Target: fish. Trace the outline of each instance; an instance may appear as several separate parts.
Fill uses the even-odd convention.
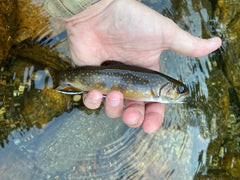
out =
[[[122,92],[124,99],[149,102],[174,103],[181,103],[185,102],[188,95],[189,91],[188,87],[181,82],[164,74],[160,72],[137,66],[124,64],[124,63],[112,60],[107,60],[100,65],[102,66],[82,66],[74,68],[58,71],[54,69],[49,69],[49,72],[52,77],[53,81],[53,88],[57,91],[62,93],[71,94],[79,94],[93,90],[98,90],[105,95],[111,91],[116,90]]]

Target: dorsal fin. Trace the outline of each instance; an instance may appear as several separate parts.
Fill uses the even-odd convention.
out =
[[[127,65],[123,63],[118,61],[112,60],[107,60],[105,61],[100,65],[103,66],[114,66],[123,65]]]

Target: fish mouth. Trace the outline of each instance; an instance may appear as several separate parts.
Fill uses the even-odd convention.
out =
[[[190,98],[187,96],[183,96],[179,97],[176,101],[176,103],[185,103],[189,102]]]
[[[191,98],[190,100],[190,97],[184,97],[181,101],[182,103],[186,103],[190,102]]]
[[[182,103],[186,103],[188,100],[188,98],[186,97],[181,100]]]

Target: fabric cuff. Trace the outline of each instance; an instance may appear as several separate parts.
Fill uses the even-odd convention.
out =
[[[99,1],[100,0],[45,0],[44,6],[45,8],[51,16],[61,18],[69,18],[81,12],[87,8],[89,6]]]

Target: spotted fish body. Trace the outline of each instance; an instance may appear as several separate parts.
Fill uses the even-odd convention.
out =
[[[55,73],[54,83],[57,90],[64,93],[70,94],[74,94],[79,92],[90,91],[94,89],[98,90],[104,94],[106,94],[113,90],[119,91],[123,93],[125,99],[128,99],[142,101],[147,101],[168,103],[173,102],[183,102],[188,93],[188,89],[185,85],[178,81],[170,77],[155,71],[140,67],[127,65],[119,62],[113,61],[106,61],[100,66],[84,66],[73,69],[66,70]]]

